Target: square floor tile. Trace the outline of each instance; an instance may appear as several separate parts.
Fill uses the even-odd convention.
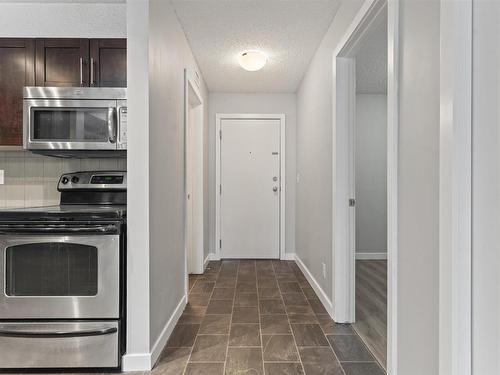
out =
[[[260,300],[259,303],[260,310],[260,314],[264,315],[275,314],[285,314],[285,309],[283,303],[281,299],[267,299],[265,300]]]
[[[236,284],[236,278],[224,277],[219,277],[216,282],[215,285],[216,288],[235,288]]]
[[[259,317],[258,308],[256,307],[234,307],[233,314],[232,322],[235,323],[259,323]]]
[[[347,361],[374,361],[374,358],[369,351],[360,338],[356,335],[330,335],[328,339],[338,358],[340,362]]]
[[[346,375],[385,375],[385,371],[375,362],[369,363],[360,363],[353,362],[349,363],[342,363],[342,367],[343,367]]]
[[[283,300],[285,304],[285,305],[289,306],[293,305],[306,306],[310,307],[309,303],[305,297],[302,293],[289,293],[287,294],[283,294]]]
[[[199,324],[178,324],[174,329],[167,343],[167,347],[192,347],[194,343],[197,334],[200,326]]]
[[[284,294],[287,293],[298,293],[302,294],[302,291],[298,283],[299,282],[293,281],[294,282],[282,281],[280,279],[279,283],[278,281],[281,292]]]
[[[291,335],[263,335],[262,340],[263,355],[264,361],[269,361],[273,362],[280,361],[287,361],[294,362],[299,360],[293,336]]]
[[[189,363],[186,368],[185,375],[224,375],[224,363]],[[182,372],[178,373],[182,375]]]
[[[211,299],[214,300],[228,300],[232,301],[234,299],[235,289],[233,288],[220,288],[216,287],[213,291],[213,293]]]
[[[285,307],[288,314],[314,314],[313,310],[312,309],[309,305],[310,304],[304,305],[288,305],[284,304],[286,305]]]
[[[235,299],[234,306],[237,307],[254,307],[258,306],[258,301],[257,294],[255,293],[237,293]]]
[[[206,313],[207,314],[231,314],[232,312],[232,307],[233,309],[232,303],[228,303],[228,301],[222,300],[211,300],[207,308]]]
[[[317,324],[292,324],[292,329],[295,336],[296,340],[298,346],[328,346],[328,342],[319,325]]]
[[[192,306],[207,306],[210,300],[210,294],[204,293],[198,294],[190,293],[188,299],[188,304]]]
[[[315,314],[301,314],[289,313],[288,316],[290,323],[303,323],[301,324],[308,323],[318,323],[318,321]]]
[[[311,306],[311,307],[316,314],[328,314],[326,310],[323,305],[319,299],[310,299],[312,300],[308,300],[308,301]]]
[[[261,288],[278,288],[278,284],[275,278],[274,277],[272,278],[264,278],[258,279],[258,287]]]
[[[196,339],[190,359],[190,362],[225,362],[226,351],[228,342],[228,335],[198,335]]]
[[[157,374],[168,375],[178,375],[183,373],[184,369],[189,358],[191,352],[191,348],[166,348],[163,352],[158,362],[155,366],[151,373],[155,375]]]
[[[241,281],[243,282],[238,282],[236,285],[236,289],[237,293],[257,293],[256,281],[251,282],[249,281]]]
[[[301,363],[264,363],[265,371],[266,374],[275,375],[304,375],[304,372]]]
[[[333,362],[337,361],[337,360],[331,348],[329,347],[299,347],[299,351],[302,363],[308,363],[329,362]]]
[[[231,319],[231,315],[205,315],[205,316],[202,322],[199,330],[199,334],[229,334],[230,323]]]
[[[311,299],[316,299],[318,298],[313,288],[311,288],[305,287],[307,288],[302,288],[302,291],[306,297],[306,298]]]
[[[336,360],[335,362],[313,363],[305,363],[303,364],[306,374],[307,375],[345,375],[340,364]],[[366,373],[362,375],[373,375],[370,373]]]
[[[229,347],[228,352],[226,366],[226,375],[263,375],[263,364],[261,348],[233,348]]]
[[[229,346],[261,346],[260,333],[260,328],[259,324],[232,324],[231,329],[229,341]]]
[[[191,290],[191,293],[211,293],[215,285],[215,282],[210,281],[206,281],[198,280],[197,281]]]
[[[288,319],[286,315],[261,315],[261,328],[262,334],[287,334],[291,333],[290,327]]]
[[[275,288],[259,288],[258,292],[260,300],[261,299],[277,299],[281,298],[281,294],[279,289],[277,287]]]

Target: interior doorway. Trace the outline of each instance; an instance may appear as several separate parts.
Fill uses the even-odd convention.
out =
[[[186,143],[185,148],[186,172],[185,177],[186,193],[185,202],[186,206],[185,227],[186,274],[202,274],[204,270],[204,246],[203,183],[203,135],[204,113],[202,97],[199,91],[199,87],[196,72],[187,70],[185,72],[185,135]]]
[[[395,322],[397,318],[397,229],[397,107],[397,30],[398,19],[397,4],[383,0],[366,1],[334,54],[334,181],[334,228],[333,232],[334,254],[334,275],[333,282],[334,320],[339,323],[350,323],[381,365],[389,374],[397,371],[397,335]]]
[[[281,259],[284,247],[284,205],[285,197],[284,184],[285,158],[284,151],[285,115],[241,115],[217,115],[216,202],[216,225],[218,258]]]

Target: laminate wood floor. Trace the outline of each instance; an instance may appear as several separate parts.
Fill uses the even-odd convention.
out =
[[[356,260],[356,322],[353,327],[383,367],[386,368],[387,356],[387,261],[383,260]]]

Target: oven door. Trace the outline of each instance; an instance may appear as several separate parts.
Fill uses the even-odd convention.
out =
[[[66,100],[24,99],[24,148],[34,150],[117,150],[116,144],[118,134],[117,125],[116,100]]]
[[[29,226],[16,227],[0,225],[0,319],[115,319],[119,317],[120,271],[120,235],[110,234],[112,225],[90,225],[65,229],[57,226],[43,226],[30,228]]]

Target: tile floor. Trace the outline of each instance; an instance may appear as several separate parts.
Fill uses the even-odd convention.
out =
[[[153,374],[170,375],[328,375],[384,375],[385,373],[350,325],[339,325],[332,322],[315,293],[295,263],[290,261],[250,260],[225,260],[221,262],[210,262],[205,274],[191,277],[189,303],[175,328],[159,361],[153,370]]]

